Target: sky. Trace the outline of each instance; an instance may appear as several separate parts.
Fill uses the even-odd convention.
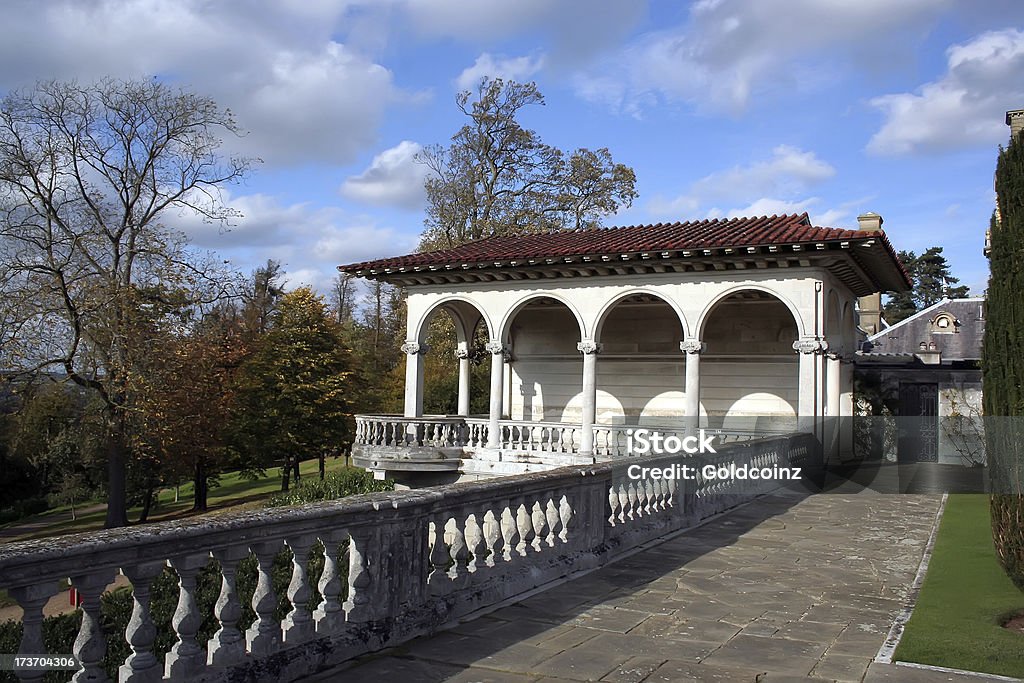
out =
[[[609,226],[807,211],[816,225],[855,228],[859,213],[878,212],[895,248],[917,251],[941,245],[957,277],[979,295],[987,284],[984,236],[994,204],[993,176],[998,147],[1009,139],[1004,112],[1024,107],[1024,1],[1000,0],[704,0],[694,3],[629,0],[237,0],[4,0],[0,5],[0,93],[48,79],[154,78],[206,95],[232,111],[246,135],[225,141],[225,151],[263,159],[248,179],[226,190],[226,200],[243,214],[225,231],[185,216],[168,216],[200,248],[214,250],[245,273],[272,258],[283,263],[289,285],[309,284],[326,293],[339,265],[415,251],[424,218],[423,166],[414,159],[423,145],[445,144],[465,121],[454,97],[486,75],[536,82],[547,104],[524,111],[520,121],[548,143],[565,149],[605,147],[636,172],[638,200],[604,222]]]

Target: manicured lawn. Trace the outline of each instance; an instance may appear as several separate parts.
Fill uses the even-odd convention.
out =
[[[242,478],[238,472],[225,473],[220,478],[220,485],[210,490],[208,497],[208,505],[211,511],[230,507],[235,509],[245,505],[252,505],[280,490],[280,470],[272,467],[264,478],[253,480]],[[70,507],[62,506],[0,527],[3,528],[43,522],[42,528],[4,540],[25,540],[98,529],[102,528],[105,518],[105,508],[97,509],[79,515],[73,522],[68,515]],[[179,503],[174,503],[174,489],[164,489],[159,492],[157,505],[151,509],[149,522],[188,516],[192,503],[193,484],[189,483],[179,487]],[[316,460],[302,462],[299,469],[303,477],[318,477],[319,465]],[[328,458],[326,462],[326,473],[343,469],[345,465],[345,458]],[[130,520],[137,520],[142,509],[133,507],[128,513]],[[97,501],[81,503],[77,508],[83,510],[97,507]]]
[[[1007,614],[1024,609],[1024,594],[1013,585],[998,564],[991,539],[988,496],[979,494],[960,494],[949,496],[925,580],[919,598],[895,655],[896,660],[1019,677],[1024,677],[1024,635],[1008,631],[1000,626]]]

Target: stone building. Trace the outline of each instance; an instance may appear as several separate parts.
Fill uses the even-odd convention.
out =
[[[856,359],[857,374],[865,392],[875,392],[889,415],[894,438],[890,438],[882,453],[887,459],[905,462],[932,462],[976,466],[984,463],[981,412],[982,395],[981,356],[985,325],[985,303],[983,298],[943,300],[868,338]]]
[[[858,230],[815,227],[806,215],[721,219],[486,239],[447,250],[407,255],[339,267],[342,271],[403,286],[407,293],[407,361],[404,416],[357,416],[356,462],[381,474],[420,483],[525,471],[623,456],[629,429],[644,427],[673,431],[714,430],[720,440],[748,438],[763,433],[803,431],[815,434],[831,459],[852,455],[852,430],[834,417],[853,415],[852,359],[858,345],[857,298],[909,288],[909,280],[875,213],[861,216]],[[458,416],[423,416],[423,358],[429,321],[438,314],[449,314],[455,323],[460,372]],[[482,351],[491,367],[488,415],[469,416],[470,361]],[[484,349],[472,348],[478,328],[487,341]]]

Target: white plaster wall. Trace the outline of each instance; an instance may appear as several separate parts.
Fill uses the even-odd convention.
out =
[[[976,426],[980,424],[982,400],[982,383],[963,377],[959,377],[954,374],[950,381],[938,383],[939,403],[938,407],[939,417],[938,462],[943,463],[965,465],[969,464],[969,460],[962,457],[960,449],[973,454],[975,458],[984,459],[983,431],[978,427],[962,421],[959,427],[953,417],[955,412],[966,417],[974,416]]]

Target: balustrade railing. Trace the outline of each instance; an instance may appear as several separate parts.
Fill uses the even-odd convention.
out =
[[[357,415],[355,443],[361,446],[397,448],[429,447],[478,449],[486,447],[488,442],[489,421],[485,418],[451,416],[410,418],[384,415]],[[582,442],[582,427],[579,423],[511,420],[499,420],[499,449],[524,453],[577,454]],[[690,433],[683,428],[671,426],[595,424],[594,429],[594,455],[602,459],[629,456],[628,444],[629,433],[638,429],[656,431],[665,436],[683,437]],[[717,444],[741,442],[786,433],[757,430],[708,429]]]
[[[119,681],[293,680],[363,653],[394,645],[549,582],[596,566],[640,544],[679,529],[770,488],[771,482],[694,478],[683,480],[630,479],[627,464],[654,466],[672,462],[660,455],[431,488],[374,494],[292,508],[240,512],[0,546],[0,584],[24,609],[21,654],[43,654],[42,609],[64,578],[82,596],[82,621],[73,651],[81,663],[73,681],[106,681],[102,666],[106,645],[100,625],[100,594],[119,571],[133,586],[131,619],[123,636],[131,652],[117,671]],[[800,434],[729,445],[701,463],[766,467],[800,461],[809,471],[816,460],[812,437]],[[151,585],[165,570],[175,573],[180,591],[172,624],[176,641],[161,663],[154,646],[156,634],[150,607]],[[203,616],[197,606],[196,577],[212,560],[220,579],[220,594],[212,611],[219,627],[205,644],[196,639]],[[290,608],[283,621],[273,619],[277,601],[271,578],[273,559],[284,547],[291,551],[291,579],[284,596]],[[240,623],[242,608],[237,581],[243,561],[258,574],[250,603],[256,618],[250,624]],[[310,573],[310,551],[324,555],[319,576]],[[37,680],[42,672],[20,672],[22,680]],[[320,597],[314,609],[308,603],[315,587]]]

